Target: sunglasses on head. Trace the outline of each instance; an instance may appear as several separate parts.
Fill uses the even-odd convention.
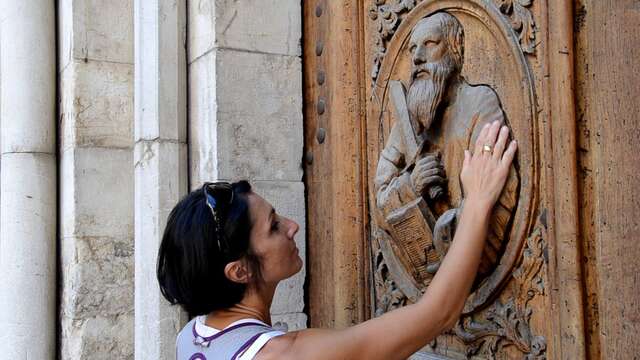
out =
[[[217,241],[220,252],[223,249],[221,244],[222,230],[222,223],[220,214],[223,207],[231,205],[234,198],[233,186],[227,182],[212,182],[203,184],[203,190],[205,201],[211,212],[216,224]]]

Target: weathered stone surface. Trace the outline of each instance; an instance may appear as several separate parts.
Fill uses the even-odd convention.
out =
[[[188,191],[187,129],[186,0],[135,0],[136,57],[135,64],[135,147],[134,151],[135,173],[135,359],[169,360],[175,358],[175,342],[177,333],[188,320],[187,315],[177,306],[171,306],[164,298],[160,292],[156,276],[157,255],[169,213],[175,205]]]
[[[61,327],[61,335],[65,340],[62,344],[60,351],[62,359],[94,359],[98,360],[129,359],[133,358],[133,343],[131,340],[134,335],[132,310],[117,317],[113,317],[109,316],[105,317],[101,316],[90,317],[64,322]]]
[[[0,120],[2,124],[2,152],[36,152],[53,153],[55,149],[55,123],[52,118],[55,113],[56,100],[55,41],[55,9],[52,4],[29,2],[10,2],[0,2],[0,12],[2,19],[0,23],[0,85],[1,107]]]
[[[135,243],[136,271],[135,285],[136,291],[135,301],[136,337],[135,353],[136,359],[169,359],[175,357],[175,341],[177,333],[188,320],[186,314],[177,306],[172,306],[161,296],[156,276],[156,259],[168,215],[173,207],[187,191],[187,146],[183,142],[157,141],[138,141],[135,147],[135,178],[136,182],[135,195]]]
[[[61,105],[62,148],[66,149],[73,146],[83,146],[133,148],[133,65],[104,62],[89,62],[75,61],[65,69],[62,75],[62,85],[63,99]]]
[[[55,352],[55,332],[56,314],[55,310],[56,276],[56,197],[55,156],[51,154],[35,153],[13,153],[2,155],[2,167],[0,185],[1,200],[0,207],[0,347],[0,359],[22,359],[26,358],[53,359]]]
[[[157,138],[186,142],[186,118],[187,114],[186,97],[187,76],[186,63],[186,9],[185,0],[139,0],[135,2],[137,20],[136,33],[136,43],[135,96],[136,117],[135,128],[136,139],[152,140]]]
[[[61,157],[61,171],[63,178],[61,193],[62,225],[61,232],[63,237],[107,237],[132,239],[134,213],[133,200],[134,192],[133,155],[131,149],[87,148],[75,148],[62,152]]]
[[[199,0],[189,2],[189,63],[216,47],[245,50],[245,51],[297,56],[301,55],[301,1],[292,0]]]
[[[253,184],[255,192],[270,202],[276,211],[281,215],[290,218],[296,222],[301,227],[295,238],[299,253],[305,264],[306,262],[306,252],[305,241],[306,237],[305,228],[305,213],[304,184],[300,182],[255,181],[254,181]],[[302,270],[292,277],[281,282],[278,287],[271,308],[271,314],[278,314],[302,312],[304,307],[304,297],[305,265]]]
[[[302,177],[301,161],[303,148],[301,63],[299,58],[275,55],[256,54],[226,50],[218,50],[204,56],[191,65],[191,131],[194,148],[191,155],[197,168],[192,173],[230,179],[235,178],[300,181]]]
[[[133,354],[134,249],[133,244],[133,157],[131,149],[120,149],[84,147],[69,149],[61,153],[61,230],[61,324],[62,332],[61,349],[62,359],[96,358],[103,359],[118,359],[131,358]]]
[[[223,88],[217,92],[218,112],[218,142],[220,148],[230,150],[219,153],[219,175],[224,178],[244,177],[255,179],[284,180],[301,180],[302,176],[301,164],[303,143],[301,62],[299,58],[274,55],[250,54],[234,51],[220,51],[218,55],[217,84]]]
[[[132,64],[134,59],[133,6],[133,0],[112,0],[108,1],[98,0],[59,0],[58,5],[59,16],[60,62],[60,68],[64,69],[68,65],[74,60],[88,61],[93,60]]]
[[[307,328],[307,315],[303,313],[290,313],[286,314],[272,315],[271,319],[273,327],[278,330],[285,331],[294,331],[303,329]]]
[[[62,245],[62,257],[63,283],[61,308],[63,324],[71,324],[91,318],[100,317],[116,319],[122,314],[133,313],[133,259],[134,251],[132,238],[98,237],[87,237],[65,237],[61,239]]]
[[[190,188],[196,188],[206,181],[218,179],[217,110],[216,89],[216,65],[217,52],[213,51],[205,55],[189,66],[189,135],[190,173]]]

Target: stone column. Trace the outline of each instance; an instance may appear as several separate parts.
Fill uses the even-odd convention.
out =
[[[185,1],[165,0],[135,0],[135,218],[135,359],[174,359],[176,335],[187,320],[187,316],[176,306],[172,306],[161,296],[156,276],[156,263],[158,250],[168,215],[173,207],[188,190],[188,170],[186,136],[187,127],[186,112],[186,6]]]
[[[56,302],[56,203],[57,181],[55,151],[55,94],[56,88],[55,7],[53,2],[25,0],[21,1],[1,1],[0,6],[0,26],[1,130],[2,136],[0,194],[1,199],[0,236],[0,357],[8,359],[51,359],[55,358]]]
[[[203,0],[188,2],[188,37],[189,86],[189,143],[191,178],[191,187],[195,188],[208,180],[250,180],[258,193],[270,201],[281,214],[292,218],[302,226],[297,241],[301,256],[305,254],[305,223],[304,188],[301,163],[303,147],[301,39],[301,9],[299,0]],[[278,290],[271,310],[273,322],[290,330],[306,327],[303,296],[304,271],[283,283]]]
[[[60,359],[131,359],[134,353],[134,243],[133,88],[134,73],[133,0],[58,0],[60,93],[60,155],[61,159],[60,230],[61,235],[60,324]]]

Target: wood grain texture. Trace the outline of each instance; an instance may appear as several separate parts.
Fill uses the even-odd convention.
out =
[[[552,279],[554,293],[552,297],[558,320],[559,327],[554,335],[557,346],[556,357],[560,359],[581,359],[585,357],[582,281],[579,251],[580,250],[577,190],[577,173],[575,107],[573,89],[574,84],[573,67],[573,36],[572,3],[568,0],[550,2],[548,11],[549,21],[548,44],[549,105],[552,159],[552,178],[549,185],[552,190],[552,206],[550,212],[550,228],[553,238],[551,242],[553,261],[550,266],[551,272],[557,274]]]
[[[636,59],[640,54],[640,37],[637,32],[637,26],[640,21],[640,2],[632,0],[601,1],[597,0],[575,0],[575,18],[577,61],[576,68],[578,109],[581,145],[579,156],[582,184],[581,195],[581,227],[583,234],[583,266],[585,270],[587,335],[590,358],[630,359],[640,353],[640,342],[637,335],[640,331],[640,307],[638,299],[640,292],[640,273],[638,269],[640,254],[639,232],[640,228],[640,181],[637,158],[639,151],[640,125],[637,118],[640,111],[640,104],[637,99],[640,95],[640,65]]]
[[[303,45],[305,93],[305,151],[314,159],[305,166],[305,179],[307,190],[309,287],[308,296],[310,324],[314,327],[345,327],[365,320],[368,316],[368,288],[366,272],[368,257],[364,255],[366,234],[365,187],[366,183],[362,178],[362,167],[364,163],[361,98],[362,71],[358,59],[361,30],[360,1],[338,1],[319,0],[304,2],[304,41]],[[317,132],[323,128],[326,134],[324,142],[318,141]],[[326,73],[326,81],[319,85],[318,71]],[[326,104],[324,111],[319,111],[317,104],[322,101]]]

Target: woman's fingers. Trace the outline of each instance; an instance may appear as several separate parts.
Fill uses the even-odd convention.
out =
[[[497,137],[501,127],[499,121],[494,121],[490,126],[487,136],[483,145],[487,145],[493,148]]]
[[[517,148],[517,142],[514,140],[512,140],[508,147],[503,154],[501,162],[503,166],[509,167],[511,164],[514,158]]]
[[[485,144],[488,132],[491,124],[487,123],[483,127],[480,132],[480,133],[477,138],[475,146],[475,149],[473,153],[474,156],[481,154],[483,149],[483,145]]]
[[[509,130],[507,126],[502,126],[499,132],[498,138],[495,144],[495,146],[493,150],[493,156],[496,160],[500,160],[502,157],[507,141],[509,134]]]

